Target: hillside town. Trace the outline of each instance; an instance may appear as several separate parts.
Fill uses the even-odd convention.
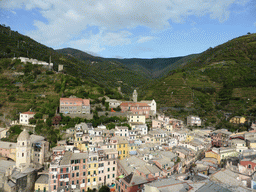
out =
[[[0,141],[0,190],[12,192],[16,191],[73,192],[97,191],[106,185],[112,192],[156,192],[179,191],[201,192],[208,191],[252,191],[256,189],[256,179],[255,175],[256,165],[256,124],[252,123],[250,131],[232,133],[225,129],[216,129],[212,127],[202,127],[203,122],[197,115],[191,115],[184,121],[160,114],[157,110],[157,103],[153,100],[138,101],[137,90],[133,90],[132,101],[123,101],[112,99],[106,100],[111,108],[120,107],[120,114],[126,117],[128,126],[116,126],[112,129],[107,129],[106,125],[102,124],[96,127],[89,123],[82,122],[65,130],[63,139],[58,141],[57,146],[51,148],[48,140],[42,136],[33,133],[33,127],[29,120],[37,114],[33,111],[21,112],[18,120],[12,123],[24,126],[16,142]],[[90,100],[73,97],[68,98],[60,98],[59,112],[68,115],[85,115],[90,114]],[[247,120],[243,117],[234,116],[229,122],[239,125]],[[0,128],[0,135],[1,139],[8,136],[8,128]]]

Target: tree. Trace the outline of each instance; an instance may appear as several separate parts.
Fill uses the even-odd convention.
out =
[[[36,113],[34,116],[35,119],[42,119],[43,115],[42,113]]]
[[[8,99],[10,102],[13,102],[17,99],[13,96],[9,96]]]
[[[36,123],[36,119],[32,118],[30,118],[29,121],[29,123],[35,125]]]
[[[46,123],[49,127],[52,126],[52,119],[51,118],[47,118]]]
[[[105,105],[106,98],[104,97],[103,96],[101,103],[102,101],[102,105]]]
[[[102,186],[99,190],[99,192],[110,192],[110,188],[107,186]]]

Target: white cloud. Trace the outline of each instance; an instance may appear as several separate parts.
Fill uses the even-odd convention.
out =
[[[137,43],[144,43],[152,40],[156,38],[152,36],[142,36],[144,37],[140,37],[137,41]]]
[[[10,11],[15,15],[16,15],[16,12],[14,11]]]
[[[254,24],[255,28],[256,26],[256,21]]]
[[[211,19],[215,19],[223,22],[227,20],[230,13],[229,8],[233,3],[243,5],[250,0],[180,0],[163,0],[159,1],[153,0],[114,0],[110,1],[102,0],[20,0],[0,0],[0,7],[6,9],[24,8],[30,10],[38,7],[43,17],[47,19],[48,23],[44,23],[36,20],[34,24],[38,29],[27,34],[36,40],[44,43],[50,46],[54,46],[62,44],[66,41],[68,41],[82,32],[89,26],[96,26],[101,30],[103,30],[102,37],[90,35],[93,38],[98,37],[98,39],[110,39],[109,46],[115,46],[118,44],[117,40],[112,40],[114,36],[121,33],[106,33],[106,31],[111,31],[126,30],[140,26],[145,26],[153,30],[157,30],[171,27],[170,26],[170,22],[182,23],[190,16],[194,15],[200,17],[205,15],[209,15]],[[90,42],[91,45],[95,44],[95,49],[101,50],[104,49],[101,45],[107,45],[107,43],[97,42],[100,44],[97,48],[96,43]],[[120,44],[131,42],[125,37]],[[87,43],[93,39],[82,39],[81,41],[86,40]],[[143,39],[137,42],[143,42]],[[122,38],[125,34],[121,34]]]
[[[88,38],[85,38],[73,41],[70,42],[70,46],[79,48],[80,49],[87,52],[90,51],[96,53],[98,53],[104,50],[106,46],[120,46],[127,45],[132,43],[131,38],[132,33],[128,32],[129,31],[111,32],[105,32],[101,31],[97,34],[93,34],[91,33]]]

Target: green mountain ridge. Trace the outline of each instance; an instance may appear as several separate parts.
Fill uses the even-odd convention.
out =
[[[225,113],[231,113],[231,116],[238,115],[243,115],[252,120],[256,114],[256,39],[256,34],[251,34],[236,38],[214,48],[209,49],[193,58],[189,61],[185,63],[178,69],[171,72],[165,77],[160,80],[143,91],[144,99],[154,98],[158,103],[159,107],[169,114],[178,117],[185,117],[190,114],[199,115],[208,124],[217,124],[219,128],[222,126],[227,128],[232,125],[227,123],[225,118]]]

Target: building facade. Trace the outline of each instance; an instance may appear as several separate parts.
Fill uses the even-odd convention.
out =
[[[90,101],[89,99],[73,98],[60,98],[60,113],[71,114],[90,114]]]

